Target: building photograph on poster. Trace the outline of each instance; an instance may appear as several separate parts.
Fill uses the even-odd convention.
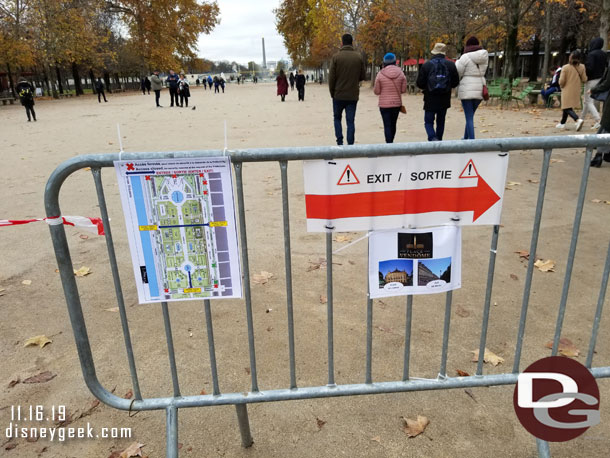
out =
[[[369,281],[371,298],[376,298],[400,295],[437,293],[452,290],[461,287],[461,230],[459,226],[443,226],[434,228],[393,231],[372,231],[369,237]]]

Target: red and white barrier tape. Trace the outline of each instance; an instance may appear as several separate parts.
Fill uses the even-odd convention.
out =
[[[24,220],[0,220],[0,227],[26,224],[34,222],[44,221],[50,225],[62,225],[60,224],[71,226],[78,227],[98,235],[105,235],[102,219],[94,217],[94,218],[78,216],[56,216],[58,217],[39,218]]]

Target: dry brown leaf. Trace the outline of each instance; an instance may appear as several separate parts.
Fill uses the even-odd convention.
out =
[[[12,388],[21,382],[20,378],[18,377],[15,379],[11,380],[8,384],[8,388]]]
[[[376,326],[376,328],[383,332],[392,333],[392,328],[388,327],[380,326]]]
[[[21,283],[24,285],[31,285],[32,283],[32,281],[30,280],[23,280]]]
[[[353,238],[352,236],[344,235],[336,235],[334,239],[335,242],[349,242],[353,240]]]
[[[514,274],[511,273],[510,276],[510,278],[516,281],[518,280],[518,276]]]
[[[127,458],[139,456],[141,458],[142,454],[141,448],[144,447],[144,444],[138,442],[134,442],[128,446],[119,456],[119,458]]]
[[[485,129],[484,129],[479,132],[484,133],[486,133],[490,131],[486,129]]]
[[[117,306],[118,307],[113,307],[105,309],[105,311],[112,312],[117,312],[119,311],[119,307]]]
[[[313,262],[309,261],[310,265],[307,270],[307,271],[311,271],[321,269],[325,269],[327,265],[326,259],[324,258],[319,258],[318,262]]]
[[[604,200],[603,203],[607,205],[610,205],[610,201],[606,200]]]
[[[530,254],[529,251],[525,250],[517,250],[519,251],[515,251],[515,253],[519,254],[520,258],[529,259]]]
[[[540,183],[540,181],[539,180],[531,179],[526,180],[531,183],[536,184]]]
[[[265,284],[274,276],[271,272],[262,271],[258,274],[253,275],[253,283],[260,284]]]
[[[251,371],[249,367],[245,367],[244,369],[246,373],[246,374],[250,375],[251,373]]]
[[[200,391],[200,395],[206,395],[208,394],[206,390],[204,389],[203,389]]]
[[[38,374],[25,379],[22,383],[27,384],[44,383],[49,381],[56,377],[57,374],[53,374],[53,373],[49,371],[45,371]]]
[[[494,366],[498,366],[500,364],[504,362],[504,359],[485,348],[484,353],[484,363],[490,363]],[[478,362],[479,356],[479,349],[471,351],[473,354],[472,362]]]
[[[591,202],[594,203],[602,203],[602,200],[598,199],[592,199]]]
[[[552,159],[551,158],[550,163],[565,163],[565,160],[559,159]]]
[[[83,277],[88,275],[91,273],[91,269],[88,267],[84,266],[75,271],[74,269],[74,275],[78,277]]]
[[[52,339],[51,341],[46,335],[39,335],[30,338],[25,341],[24,346],[24,347],[33,346],[38,346],[41,348],[43,348],[48,344],[52,343]]]
[[[381,440],[380,436],[377,436],[373,437],[369,440],[374,441],[380,443],[381,441]]]
[[[459,369],[456,369],[457,376],[466,377],[471,375],[467,372]]]
[[[125,399],[131,399],[133,396],[133,392],[130,388],[128,391],[128,393],[127,391],[123,397]]]
[[[464,318],[470,316],[470,312],[462,306],[458,304],[456,308],[455,313],[459,316]]]
[[[580,352],[574,344],[567,338],[562,337],[559,341],[558,352],[563,355],[569,357],[579,357]],[[553,345],[553,341],[549,341],[551,342],[546,343],[545,347],[551,349],[552,349]]]
[[[520,182],[510,181],[506,184],[509,186],[518,186],[522,184]]]
[[[317,417],[316,416],[316,421],[318,429],[321,430],[322,428],[327,422]]]
[[[324,295],[320,295],[319,299],[321,304],[326,304],[328,302],[327,298],[328,297]]]
[[[403,421],[403,429],[408,437],[415,437],[424,432],[429,423],[428,417],[418,415],[416,420],[412,420],[407,418],[401,417]]]
[[[556,261],[550,260],[546,260],[538,259],[534,264],[534,266],[538,268],[540,271],[545,272],[554,272],[555,262]]]

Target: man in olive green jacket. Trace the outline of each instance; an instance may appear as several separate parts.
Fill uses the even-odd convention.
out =
[[[159,103],[160,96],[160,92],[163,88],[163,83],[160,77],[159,76],[159,72],[157,69],[150,78],[151,83],[151,87],[153,90],[155,94],[155,99],[157,108],[158,107],[162,107]]]
[[[334,55],[331,60],[329,75],[329,89],[333,102],[334,125],[337,144],[343,145],[342,120],[343,109],[346,113],[347,135],[347,143],[350,145],[354,144],[355,128],[354,122],[357,104],[359,97],[359,83],[365,79],[365,64],[361,53],[355,51],[352,45],[353,40],[351,34],[346,34],[342,36],[342,46],[339,52]]]

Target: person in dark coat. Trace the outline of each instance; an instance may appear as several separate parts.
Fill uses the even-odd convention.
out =
[[[294,90],[295,82],[295,76],[293,72],[291,72],[289,76],[289,80],[291,89],[291,91]]]
[[[146,96],[146,85],[144,77],[142,77],[140,83],[140,88],[144,96],[145,94]]]
[[[152,86],[150,79],[149,80],[148,75],[147,77],[146,75],[144,80],[146,89],[148,95],[150,95],[151,86]]]
[[[586,113],[591,113],[595,121],[592,129],[599,129],[600,125],[600,116],[593,99],[592,100],[588,92],[599,83],[605,71],[607,64],[607,59],[606,52],[602,50],[604,43],[603,38],[598,37],[591,39],[589,51],[585,61],[585,66],[587,78],[587,82],[585,83],[583,109],[580,115],[580,119],[585,119]]]
[[[446,58],[447,46],[442,43],[436,43],[431,52],[432,58],[423,64],[417,76],[416,85],[423,90],[424,96],[424,124],[428,137],[428,141],[438,141],[442,140],[444,132],[446,114],[451,105],[451,90],[459,85],[459,76],[455,64]],[[435,116],[436,118],[436,129],[434,128]]]
[[[607,100],[603,105],[603,110],[600,122],[600,127],[597,133],[600,134],[606,134],[610,133],[610,101]],[[603,161],[610,162],[610,147],[600,147],[592,160],[590,165],[593,167],[601,167]],[[596,95],[610,90],[610,71],[606,73],[605,78],[599,82],[600,83],[590,90],[590,95]]]
[[[214,93],[219,93],[220,78],[218,76],[214,76],[213,82],[214,86]]]
[[[29,122],[31,122],[32,117],[35,122],[37,121],[36,116],[34,109],[35,102],[34,101],[34,88],[25,78],[21,77],[18,82],[16,86],[16,91],[19,96],[21,104],[25,107],[27,117]]]
[[[178,90],[179,82],[179,77],[173,70],[169,70],[169,75],[166,79],[166,83],[169,85],[170,99],[170,106],[174,107],[174,100],[176,103],[176,107],[180,107]]]
[[[105,102],[107,102],[107,100],[105,96],[104,88],[104,84],[100,77],[99,77],[95,83],[95,88],[98,95],[98,103],[101,103],[101,98],[103,97]]]
[[[304,101],[304,96],[306,80],[302,69],[299,69],[297,75],[295,79],[295,82],[298,93],[298,100],[300,101]]]
[[[285,100],[285,96],[287,95],[288,91],[288,81],[284,72],[281,68],[279,75],[276,79],[277,87],[277,95],[281,96],[281,101],[284,102]]]
[[[180,97],[180,105],[182,108],[185,104],[188,108],[188,100],[190,96],[190,89],[188,81],[183,73],[179,78],[179,84],[178,89]]]

